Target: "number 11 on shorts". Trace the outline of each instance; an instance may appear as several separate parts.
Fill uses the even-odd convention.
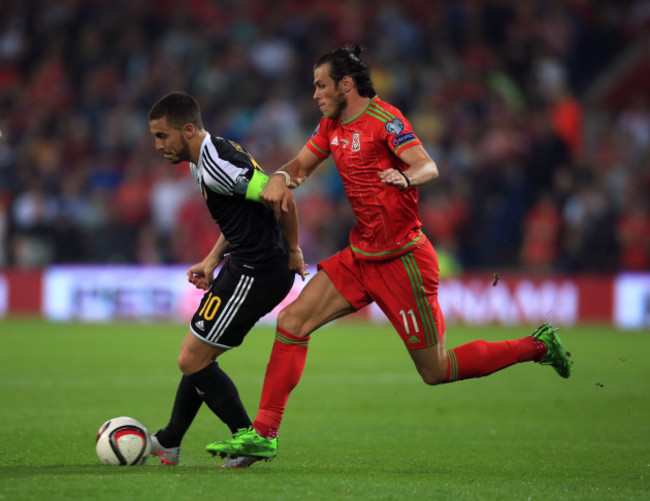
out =
[[[415,333],[419,333],[418,322],[417,324],[417,319],[412,309],[411,309],[407,311],[403,310],[400,310],[399,313],[402,317],[406,334],[410,334],[409,324],[408,319],[409,315],[412,321]]]

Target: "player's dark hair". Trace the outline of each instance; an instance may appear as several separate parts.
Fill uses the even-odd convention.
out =
[[[314,66],[314,70],[324,64],[330,64],[329,76],[333,79],[336,85],[344,76],[350,76],[354,81],[360,96],[370,98],[374,97],[376,93],[371,78],[371,70],[369,64],[360,56],[364,50],[360,45],[349,44],[323,55],[319,58]]]
[[[173,92],[161,98],[158,102],[154,104],[149,112],[149,121],[165,117],[169,126],[178,130],[182,129],[185,124],[192,123],[198,131],[203,129],[203,124],[200,109],[196,100],[189,94],[182,92]]]

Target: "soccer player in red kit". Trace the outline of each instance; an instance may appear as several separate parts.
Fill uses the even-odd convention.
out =
[[[356,217],[356,224],[350,235],[350,246],[318,264],[318,273],[310,280],[296,300],[279,313],[275,341],[266,373],[258,414],[251,428],[241,430],[230,440],[210,444],[205,448],[214,455],[271,458],[277,454],[277,434],[289,395],[302,375],[311,333],[324,324],[376,302],[401,337],[423,381],[431,385],[484,376],[519,362],[533,361],[552,366],[562,377],[569,378],[572,364],[554,329],[546,323],[525,338],[495,342],[479,340],[451,349],[445,349],[445,321],[437,299],[439,269],[435,250],[422,231],[418,210],[418,186],[438,178],[437,168],[401,111],[376,97],[367,63],[361,58],[361,47],[346,46],[322,56],[314,66],[315,99],[324,116],[310,139],[297,156],[274,173],[259,196],[279,214],[286,210],[291,188],[296,188],[331,154]]]

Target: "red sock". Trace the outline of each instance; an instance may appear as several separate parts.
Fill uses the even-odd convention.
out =
[[[496,342],[489,342],[481,340],[474,341],[447,351],[449,361],[446,378],[447,382],[484,376],[500,370],[516,363],[543,359],[546,353],[546,345],[541,341],[530,336],[521,339]]]
[[[278,327],[275,340],[267,367],[262,392],[259,410],[255,420],[253,426],[261,436],[268,438],[275,438],[278,432],[289,395],[300,380],[304,367],[308,349],[309,336],[305,337],[295,336]]]

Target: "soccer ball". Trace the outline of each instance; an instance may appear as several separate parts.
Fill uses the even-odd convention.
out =
[[[145,426],[135,419],[123,416],[110,419],[99,428],[96,439],[96,451],[99,458],[105,465],[143,465],[150,453],[151,445],[149,434]]]

